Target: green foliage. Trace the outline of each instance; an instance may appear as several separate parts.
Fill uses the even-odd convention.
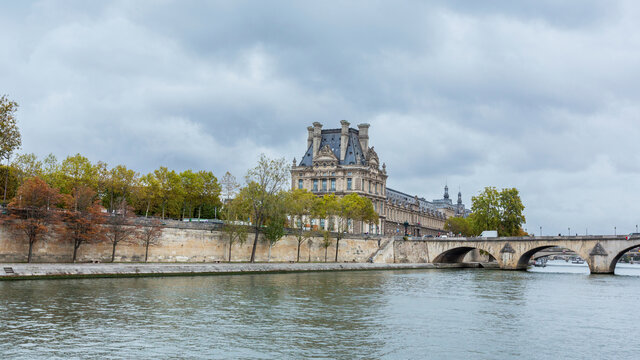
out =
[[[483,192],[476,196],[472,197],[472,209],[473,213],[470,220],[473,225],[473,230],[474,234],[478,234],[485,230],[498,230],[499,236],[516,236],[522,232],[521,226],[526,220],[523,214],[524,206],[519,196],[519,191],[515,188],[507,188],[499,191],[494,187],[486,187]]]
[[[463,236],[477,236],[473,222],[471,217],[467,218],[457,217],[451,217],[446,220],[444,227],[444,230],[449,231],[455,234],[460,234]]]

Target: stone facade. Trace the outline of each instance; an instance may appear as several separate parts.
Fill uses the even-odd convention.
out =
[[[387,188],[386,183],[388,177],[385,164],[381,162],[374,148],[369,146],[369,124],[360,124],[357,129],[350,128],[350,122],[342,120],[340,129],[322,129],[322,124],[316,122],[308,128],[307,149],[300,162],[294,161],[291,172],[292,189],[306,189],[319,196],[331,193],[342,196],[352,193],[356,193],[371,200],[381,220],[376,224],[352,224],[348,232],[393,235],[403,235],[407,225],[407,233],[414,236],[435,235],[444,231],[444,224],[447,218],[453,216],[466,216],[468,212],[462,203],[460,192],[457,206],[448,199],[448,188],[445,186],[445,199],[430,201]],[[328,229],[329,223],[326,219],[311,219],[311,225],[321,229]]]

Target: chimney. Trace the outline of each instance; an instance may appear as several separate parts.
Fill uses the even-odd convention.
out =
[[[350,123],[349,122],[345,120],[341,120],[342,130],[341,128],[340,158],[341,163],[345,160],[348,143],[348,135],[349,127]]]
[[[318,122],[314,122],[313,125],[313,158],[315,158],[319,150],[320,145],[321,141],[321,134],[322,124]]]
[[[359,140],[362,150],[365,155],[367,154],[369,148],[368,145],[369,136],[368,135],[368,130],[370,126],[369,124],[363,123],[365,124],[360,124],[358,125],[359,133]]]
[[[313,143],[313,128],[314,127],[311,126],[307,127],[308,132],[307,149],[311,147]]]

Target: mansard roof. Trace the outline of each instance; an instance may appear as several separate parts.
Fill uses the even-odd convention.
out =
[[[341,139],[341,129],[327,129],[321,131],[321,140],[319,149],[323,149],[326,145],[331,149],[338,160],[340,165],[346,165],[365,164],[365,155],[360,145],[359,138],[358,139],[359,132],[358,130],[350,128],[348,134],[347,150],[344,161],[340,161]],[[307,150],[300,162],[298,166],[312,166],[313,156],[313,144]]]
[[[386,187],[386,196],[388,200],[396,202],[405,203],[415,204],[416,200],[416,196],[414,196]],[[418,203],[421,211],[425,211],[429,210],[433,211],[437,210],[436,206],[432,203],[423,198],[417,198]]]

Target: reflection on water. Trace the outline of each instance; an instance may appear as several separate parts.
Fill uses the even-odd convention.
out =
[[[469,269],[452,270],[381,271],[193,277],[0,282],[0,358],[123,358],[272,358],[279,359],[312,358],[364,359],[379,358],[565,358],[570,357],[635,358],[629,346],[636,343],[640,324],[634,317],[640,292],[640,278],[629,276],[584,276],[575,274],[519,272]],[[569,266],[571,272],[583,271],[585,267]],[[554,265],[534,271],[550,272]]]
[[[530,266],[528,271],[533,272],[558,273],[590,274],[589,268],[586,262],[582,264],[574,264],[570,261],[560,260],[548,260],[545,267],[538,267]],[[640,264],[617,263],[615,270],[615,275],[634,276],[640,276]]]

